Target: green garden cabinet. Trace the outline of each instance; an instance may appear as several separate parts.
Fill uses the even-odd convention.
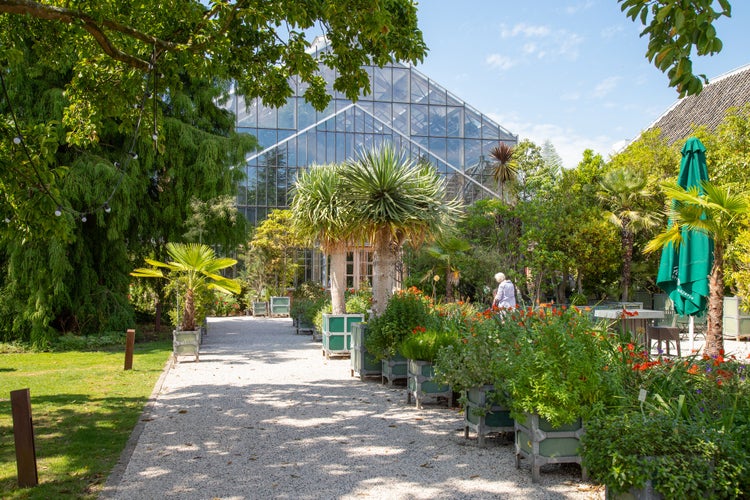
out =
[[[584,432],[584,428],[580,419],[570,424],[558,426],[553,426],[545,419],[536,414],[525,414],[524,419],[520,421],[516,420],[514,424],[515,432],[516,468],[520,468],[520,459],[529,459],[532,472],[532,482],[537,483],[540,479],[540,467],[549,464],[574,463],[581,464],[581,457],[578,451],[580,444],[580,438]],[[582,477],[586,480],[586,471],[582,469]]]
[[[723,335],[724,339],[739,340],[750,338],[750,314],[746,313],[740,309],[741,301],[740,297],[724,297],[723,308]]]
[[[269,310],[270,308],[270,316],[275,317],[289,317],[290,313],[290,298],[283,296],[278,296],[274,297],[270,297]]]
[[[361,322],[352,324],[350,361],[351,367],[351,377],[357,376],[363,381],[366,377],[381,376],[382,372],[381,362],[368,352],[365,346],[365,341],[367,334],[367,323]]]
[[[468,439],[470,430],[476,432],[479,445],[483,447],[485,443],[485,437],[491,433],[511,433],[515,432],[514,421],[508,409],[496,403],[493,399],[495,390],[494,386],[489,384],[472,388],[465,391],[464,422],[464,437]]]
[[[332,356],[349,356],[351,349],[351,330],[353,325],[364,321],[364,314],[335,314],[325,313],[322,315],[323,355],[328,358]]]

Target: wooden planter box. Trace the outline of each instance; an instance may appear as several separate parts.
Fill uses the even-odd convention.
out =
[[[408,370],[406,358],[398,354],[393,357],[385,359],[381,361],[381,383],[383,383],[387,380],[389,386],[392,386],[394,381],[401,380],[405,380],[408,378],[407,374]]]
[[[323,324],[323,355],[328,358],[332,356],[349,356],[351,348],[351,329],[353,325],[364,320],[364,314],[322,314]]]
[[[256,301],[252,303],[252,316],[268,316],[267,304],[266,302]]]
[[[574,463],[581,464],[581,457],[578,451],[581,436],[584,432],[583,426],[580,420],[572,424],[557,427],[553,427],[549,422],[537,415],[527,414],[522,422],[515,421],[515,435],[516,467],[520,468],[520,459],[525,458],[530,460],[532,472],[532,482],[537,483],[540,477],[540,467],[547,464]],[[586,473],[582,468],[582,476],[586,480]]]
[[[368,352],[365,346],[365,339],[367,335],[367,324],[359,322],[352,325],[351,340],[351,375],[353,378],[356,374],[362,381],[367,377],[377,376],[380,377],[382,373],[382,366],[380,362],[376,360],[374,356]]]
[[[491,433],[509,433],[515,431],[514,420],[510,415],[510,411],[504,407],[491,402],[494,391],[494,385],[483,385],[466,391],[466,404],[464,410],[464,436],[468,439],[470,430],[476,432],[479,446],[485,446],[485,436]]]
[[[290,313],[290,298],[283,296],[279,296],[275,297],[270,297],[269,312],[271,317],[289,317]]]
[[[178,356],[194,356],[194,361],[199,362],[199,348],[201,341],[201,330],[187,331],[179,331],[175,330],[173,333],[173,354],[175,362],[179,362]]]
[[[438,384],[434,380],[434,367],[432,362],[419,360],[408,359],[407,364],[408,369],[407,388],[407,403],[411,403],[411,399],[413,395],[417,408],[421,409],[425,399],[429,399],[433,402],[437,402],[441,399],[445,399],[449,408],[452,403],[452,390],[450,386]]]

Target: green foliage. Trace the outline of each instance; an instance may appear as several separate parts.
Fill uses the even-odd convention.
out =
[[[290,310],[290,314],[292,318],[299,318],[302,324],[309,325],[315,325],[315,318],[317,314],[325,305],[328,300],[328,295],[325,290],[319,284],[312,282],[306,282],[299,285],[293,292]]]
[[[406,336],[399,346],[398,351],[404,358],[424,361],[433,362],[441,350],[457,343],[458,339],[455,332],[431,329],[433,330],[416,330]]]
[[[385,359],[396,355],[400,343],[417,327],[432,328],[436,321],[432,313],[432,301],[419,290],[415,288],[404,290],[399,290],[391,297],[385,309],[381,315],[369,320],[368,325],[368,335],[364,345],[370,353],[378,359]]]
[[[610,336],[596,327],[588,317],[575,308],[560,309],[552,308],[541,308],[537,310],[519,309],[495,317],[498,331],[497,347],[492,351],[492,356],[498,356],[496,378],[493,382],[496,388],[503,388],[509,396],[509,407],[514,418],[521,418],[524,413],[536,413],[548,420],[553,426],[567,424],[581,418],[588,419],[612,403],[613,398],[621,393],[620,382],[614,372],[610,370],[616,351]]]
[[[107,347],[119,347],[125,344],[126,334],[124,330],[117,332],[105,332],[99,335],[91,336],[78,336],[69,334],[61,336],[55,340],[50,349],[55,352],[72,351],[82,351],[95,350]]]
[[[135,343],[134,370],[123,371],[123,341],[114,346],[91,346],[95,351],[66,350],[62,352],[31,352],[3,354],[0,358],[0,386],[5,390],[29,388],[32,399],[37,463],[40,482],[33,488],[19,488],[17,482],[16,458],[13,444],[11,403],[6,393],[0,400],[0,428],[3,434],[3,444],[0,448],[0,495],[3,499],[40,498],[64,498],[93,499],[101,494],[104,481],[120,458],[172,350],[171,341]],[[65,341],[77,342],[65,335]]]
[[[297,251],[303,246],[304,242],[293,225],[293,218],[291,210],[273,210],[268,215],[256,228],[246,255],[246,260],[253,259],[252,267],[258,267],[262,272],[258,275],[246,273],[246,277],[253,276],[249,284],[251,289],[258,290],[268,289],[273,295],[284,294],[293,283],[300,266],[296,258]]]
[[[731,6],[728,0],[617,0],[621,5],[621,9],[631,20],[638,21],[645,27],[640,36],[647,36],[649,41],[646,56],[656,67],[668,75],[670,87],[675,87],[681,97],[700,93],[707,80],[705,75],[694,75],[691,60],[694,51],[699,56],[712,55],[721,51],[723,45],[717,34],[714,23],[718,18],[731,16]],[[713,7],[718,1],[718,8]]]

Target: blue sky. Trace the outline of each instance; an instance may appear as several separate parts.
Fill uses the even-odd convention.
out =
[[[668,87],[668,78],[645,59],[647,39],[638,37],[642,26],[632,22],[622,13],[616,0],[534,0],[528,1],[486,0],[421,0],[418,6],[419,23],[430,52],[418,69],[522,139],[527,138],[540,145],[549,139],[567,167],[576,167],[585,149],[591,149],[607,158],[633,139],[677,101],[677,92]],[[711,79],[750,63],[750,1],[733,0],[731,19],[722,19],[717,25],[718,36],[725,43],[722,52],[712,57],[693,58],[694,72],[704,73]]]

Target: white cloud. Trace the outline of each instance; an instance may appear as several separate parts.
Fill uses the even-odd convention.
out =
[[[620,33],[624,31],[623,27],[618,25],[614,25],[616,26],[611,26],[603,28],[600,32],[600,36],[604,39],[608,40],[614,38]]]
[[[549,27],[545,26],[535,26],[524,23],[519,23],[511,27],[502,24],[500,34],[502,38],[512,38],[520,35],[527,38],[547,37],[551,31]]]
[[[629,143],[629,140],[615,140],[605,135],[591,136],[584,136],[572,128],[550,123],[531,123],[523,121],[516,116],[493,113],[487,113],[491,118],[514,134],[519,135],[519,140],[528,139],[541,147],[548,139],[562,159],[564,168],[575,168],[582,159],[584,150],[589,149],[600,155],[606,160],[613,154]]]
[[[508,70],[516,64],[514,60],[506,56],[499,54],[495,53],[487,56],[484,62],[491,67],[496,68],[502,70]]]
[[[546,26],[533,26],[522,22],[510,27],[501,24],[500,31],[500,36],[505,39],[520,38],[526,40],[518,49],[526,55],[534,55],[538,59],[543,59],[547,57],[563,57],[569,60],[576,60],[579,56],[579,47],[584,41],[583,37],[564,29],[554,30]]]
[[[575,14],[581,11],[587,10],[596,4],[591,0],[585,0],[587,1],[576,3],[577,4],[567,6],[565,10],[566,14]]]
[[[595,86],[593,94],[595,97],[600,98],[604,97],[614,90],[617,86],[621,78],[616,76],[607,77]]]

